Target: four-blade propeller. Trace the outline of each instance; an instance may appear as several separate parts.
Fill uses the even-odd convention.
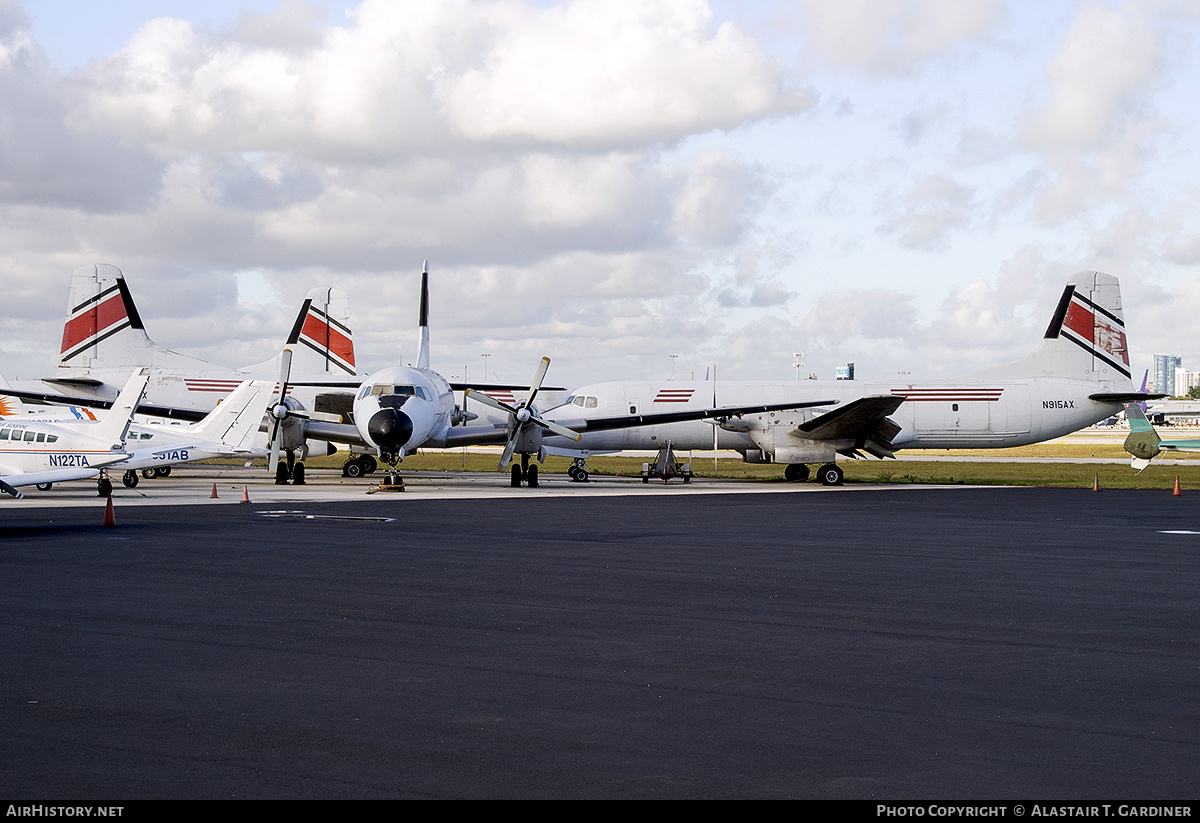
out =
[[[573,430],[543,418],[537,414],[533,404],[550,363],[550,358],[543,357],[538,367],[526,399],[514,407],[477,390],[467,390],[467,396],[484,404],[509,414],[509,435],[499,465],[501,471],[505,471],[511,462],[520,435],[531,425],[575,441],[582,440],[582,435]]]

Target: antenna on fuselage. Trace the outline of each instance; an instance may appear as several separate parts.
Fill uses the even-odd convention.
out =
[[[422,273],[419,318],[418,354],[415,368],[422,369],[428,369],[430,365],[430,337],[428,319],[428,261],[425,259]]]

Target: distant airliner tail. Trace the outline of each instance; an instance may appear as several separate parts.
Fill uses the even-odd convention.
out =
[[[59,368],[64,369],[126,372],[140,366],[151,366],[157,369],[186,370],[213,369],[212,364],[159,347],[148,337],[121,270],[115,266],[101,263],[80,267],[73,272],[61,346]]]

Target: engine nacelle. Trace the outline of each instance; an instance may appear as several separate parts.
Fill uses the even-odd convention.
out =
[[[281,449],[285,451],[294,451],[306,452],[304,419],[288,414],[281,421]],[[290,396],[283,399],[282,404],[288,412],[297,411],[306,411],[304,405]]]

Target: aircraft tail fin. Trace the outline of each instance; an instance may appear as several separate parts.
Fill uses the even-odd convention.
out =
[[[1140,405],[1136,403],[1130,403],[1125,406],[1126,413],[1130,426],[1130,432],[1124,443],[1124,449],[1132,456],[1131,466],[1141,471],[1147,467],[1152,459],[1162,451],[1160,447],[1161,439],[1147,418]]]
[[[416,364],[417,369],[428,369],[430,360],[430,334],[428,318],[429,303],[428,288],[428,261],[426,260],[423,267],[421,286],[419,322],[418,354]]]
[[[123,443],[133,416],[145,393],[149,380],[149,368],[141,368],[134,371],[103,419],[89,432],[91,436],[108,443],[115,444]]]
[[[124,371],[143,366],[165,369],[211,369],[211,364],[163,348],[154,343],[147,334],[121,270],[116,266],[100,263],[77,268],[72,274],[67,312],[61,346],[59,368],[82,370],[115,370]]]
[[[230,395],[225,398],[201,421],[192,425],[191,431],[205,440],[217,442],[236,450],[248,448],[257,433],[269,400],[274,393],[275,381],[243,381]]]
[[[300,374],[329,373],[355,375],[356,371],[352,332],[349,326],[349,301],[346,292],[332,288],[315,288],[308,293],[285,345],[294,351],[293,370]]]
[[[1028,377],[1044,377],[1095,384],[1100,392],[1132,392],[1132,385],[1129,356],[1119,281],[1116,277],[1101,272],[1081,271],[1069,278],[1040,346],[1032,355],[1014,363],[970,375],[971,379],[1018,379]]]
[[[4,395],[0,390],[0,417],[21,416],[25,411],[25,407],[23,402],[19,397],[15,397],[8,395]],[[11,388],[11,383],[0,373],[0,389],[7,388]]]

